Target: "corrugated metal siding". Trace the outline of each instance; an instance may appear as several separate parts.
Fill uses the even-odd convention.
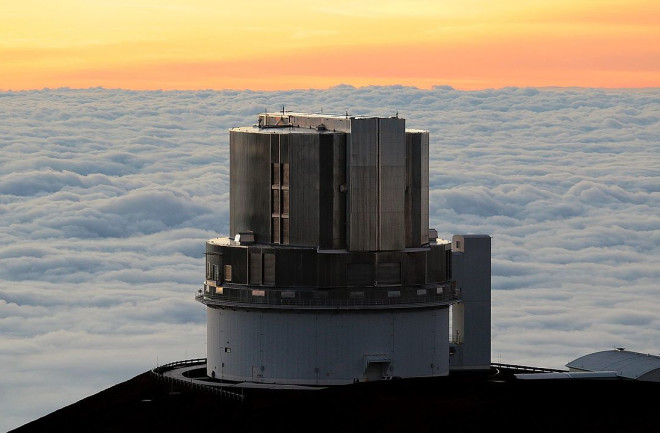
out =
[[[348,234],[349,238],[349,242],[348,249],[352,251],[373,251],[377,249],[377,232],[378,216],[377,207],[378,203],[377,184],[377,167],[350,167],[349,214]]]
[[[421,185],[420,208],[419,220],[420,222],[420,244],[423,245],[429,242],[429,176],[429,132],[422,132],[421,135],[420,145]]]
[[[373,263],[348,263],[346,271],[347,277],[347,286],[359,286],[361,287],[373,285],[374,279],[374,267]]]
[[[223,248],[224,255],[223,257],[225,265],[228,265],[232,267],[232,277],[231,282],[239,284],[247,284],[248,275],[247,266],[248,257],[247,259],[248,250],[245,248]]]
[[[406,253],[406,258],[405,275],[404,284],[414,285],[417,284],[422,284],[426,283],[426,262],[427,252]]]
[[[349,216],[347,237],[349,236],[348,249],[354,251],[372,251],[377,249],[378,213],[378,119],[353,119],[351,125],[351,131],[347,148],[349,172]]]
[[[206,308],[207,328],[206,338],[207,342],[207,374],[210,378],[215,370],[218,377],[222,369],[221,352],[225,352],[221,347],[221,339],[225,332],[224,325],[221,325],[221,311],[213,308]]]
[[[251,284],[276,284],[281,287],[298,286],[329,288],[352,286],[396,285],[409,286],[422,285],[428,283],[445,283],[451,279],[451,262],[452,252],[448,245],[436,245],[428,249],[397,251],[365,252],[350,252],[331,250],[319,254],[315,248],[266,248],[262,245],[248,247],[224,246],[218,252],[220,258],[217,263],[232,266],[233,275],[232,283],[247,284],[248,279]],[[471,301],[474,295],[470,292],[465,294],[464,300]],[[271,259],[272,267],[265,261]],[[277,267],[273,264],[277,258]],[[364,264],[356,267],[352,264]],[[208,263],[214,262],[209,258]]]
[[[346,254],[318,254],[318,283],[319,287],[324,288],[342,287],[346,286]]]
[[[433,245],[427,255],[427,278],[426,276],[428,282],[441,282],[448,281],[450,278],[449,271],[447,267],[447,263],[448,261],[447,256],[451,254],[449,247],[445,245]]]
[[[319,234],[318,245],[323,249],[332,248],[333,240],[333,219],[334,215],[333,211],[334,189],[338,189],[333,177],[334,150],[333,141],[333,136],[324,134],[319,136],[319,172],[318,176],[319,188]]]
[[[275,254],[269,253],[264,253],[263,258],[263,285],[274,285],[276,282],[276,263]]]
[[[332,248],[346,248],[346,219],[347,193],[341,189],[346,187],[347,180],[346,175],[346,134],[333,134],[333,177],[332,184],[333,188],[332,195],[333,199],[332,212]]]
[[[405,134],[405,120],[396,118],[380,119],[379,120],[378,142],[379,162],[379,213],[378,250],[397,250],[405,248],[405,218],[404,214],[405,206],[404,202],[405,198],[406,145]]]
[[[491,237],[484,235],[466,235],[461,237],[463,241],[463,252],[452,252],[452,271],[457,287],[461,292],[464,318],[461,325],[458,314],[454,314],[453,331],[459,331],[464,340],[462,348],[463,366],[490,366],[491,343]]]
[[[249,284],[257,285],[261,285],[263,281],[262,276],[263,267],[261,250],[257,249],[250,249],[249,256]]]
[[[318,255],[304,249],[281,249],[277,251],[276,281],[279,286],[288,287],[315,287],[317,284],[317,261]]]
[[[251,230],[255,233],[255,240],[269,242],[271,225],[270,217],[271,211],[270,207],[271,195],[270,139],[268,135],[264,134],[230,131],[230,235],[232,236],[239,232]]]
[[[354,377],[364,381],[365,357],[379,356],[392,360],[389,374],[405,377],[448,375],[448,308],[434,310],[355,313],[305,313],[285,314],[274,312],[251,312],[239,310],[219,310],[208,308],[208,375],[215,371],[216,377],[234,380],[250,380],[267,382],[313,384],[352,383]]]
[[[289,203],[289,243],[293,245],[314,246],[318,245],[319,235],[319,134],[296,134],[289,137],[290,186]]]
[[[421,193],[420,138],[420,134],[414,133],[406,132],[406,178],[405,201],[405,224],[406,246],[412,248],[419,247],[420,231],[421,228],[419,216]]]
[[[428,150],[429,134],[424,131],[408,131],[406,135],[406,179],[405,214],[406,247],[418,247],[428,243],[429,194]]]
[[[376,269],[376,281],[378,285],[397,285],[401,284],[401,262],[391,262],[389,263],[378,263]]]

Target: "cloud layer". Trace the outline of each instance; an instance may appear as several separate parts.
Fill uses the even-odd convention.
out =
[[[0,405],[0,429],[11,429],[165,362],[205,356],[205,312],[193,298],[203,279],[204,240],[228,233],[228,128],[252,124],[264,109],[380,115],[400,114],[410,127],[431,131],[431,224],[445,239],[456,233],[486,233],[493,236],[492,361],[558,368],[586,353],[621,346],[641,352],[660,353],[660,165],[660,90],[549,89],[519,88],[466,92],[440,86],[428,91],[402,86],[357,88],[342,85],[331,89],[272,92],[231,91],[147,92],[95,89],[0,93]]]

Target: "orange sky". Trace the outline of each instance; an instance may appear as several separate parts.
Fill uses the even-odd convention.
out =
[[[19,0],[0,3],[0,90],[14,90],[65,87],[79,88],[98,87],[136,89],[240,89],[269,90],[299,88],[323,88],[337,84],[368,85],[402,84],[424,88],[447,84],[459,89],[477,89],[510,86],[651,87],[660,87],[660,3],[656,0],[508,0],[502,3],[489,0],[328,1],[324,4],[308,1],[144,0]]]

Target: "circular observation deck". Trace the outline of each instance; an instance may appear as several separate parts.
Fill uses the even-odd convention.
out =
[[[450,283],[440,285],[431,284],[420,287],[360,287],[329,289],[269,289],[262,286],[258,288],[227,284],[218,287],[207,281],[204,285],[204,289],[199,291],[196,300],[210,307],[219,308],[305,310],[357,310],[380,309],[414,309],[433,308],[452,305],[460,300],[460,290],[452,288]]]

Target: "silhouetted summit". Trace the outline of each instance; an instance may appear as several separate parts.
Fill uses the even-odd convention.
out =
[[[660,414],[652,397],[660,390],[660,384],[627,380],[562,379],[558,380],[515,380],[513,369],[501,369],[497,371],[453,373],[446,377],[402,379],[345,385],[312,391],[245,389],[243,401],[226,398],[203,389],[196,389],[182,382],[168,382],[151,373],[147,372],[13,430],[14,433],[54,431],[83,432],[177,432],[186,431],[265,432],[433,432],[446,431],[613,432],[657,432],[660,425]]]

